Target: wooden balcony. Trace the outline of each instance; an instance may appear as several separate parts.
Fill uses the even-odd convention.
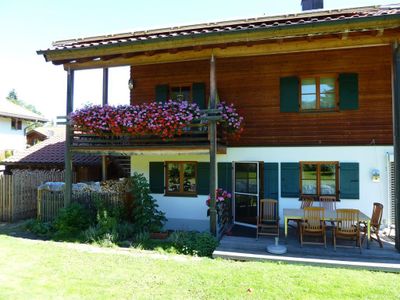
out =
[[[92,153],[104,155],[123,154],[159,154],[163,153],[178,154],[209,154],[210,143],[208,135],[208,128],[207,124],[197,124],[191,124],[185,128],[183,134],[172,138],[163,138],[154,135],[134,136],[127,134],[115,135],[112,133],[103,133],[100,135],[72,127],[71,130],[71,151],[76,152]],[[226,137],[220,132],[217,139],[218,149],[217,153],[222,154],[226,153]]]

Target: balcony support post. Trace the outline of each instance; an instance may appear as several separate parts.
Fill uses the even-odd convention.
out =
[[[217,139],[216,120],[209,119],[209,125],[210,153],[210,217],[210,233],[217,237],[217,222],[216,199],[216,189],[217,167],[216,157],[217,149]],[[215,59],[213,54],[210,61],[210,109],[216,109],[217,103],[216,104],[217,98],[216,75]]]
[[[102,89],[102,104],[103,106],[108,105],[108,68],[103,68],[103,84]],[[103,181],[107,180],[107,157],[104,155],[102,155],[102,179]]]
[[[73,168],[72,163],[72,155],[71,151],[72,137],[71,126],[69,123],[69,116],[73,109],[74,87],[74,70],[68,69],[67,74],[67,93],[66,114],[67,118],[66,127],[65,155],[65,184],[64,203],[64,207],[68,206],[71,202],[72,196],[72,186],[73,176],[72,172]]]
[[[395,173],[394,177],[395,183],[394,191],[395,211],[395,245],[396,249],[400,252],[400,47],[397,42],[393,46],[393,55],[392,86],[393,96],[392,96],[393,126],[393,134],[394,156]]]

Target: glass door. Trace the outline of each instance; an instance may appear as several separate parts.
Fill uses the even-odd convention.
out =
[[[235,162],[234,165],[234,223],[251,227],[256,227],[259,196],[259,162]]]

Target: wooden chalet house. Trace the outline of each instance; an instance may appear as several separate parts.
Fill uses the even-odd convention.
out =
[[[27,148],[27,138],[26,140],[27,131],[32,123],[43,123],[48,122],[46,118],[31,111],[6,99],[2,99],[0,102],[0,141],[1,139],[0,148],[0,160],[4,159],[7,153],[11,154],[15,151],[21,151]]]
[[[216,118],[209,118],[209,130],[168,141],[144,142],[139,139],[115,139],[115,143],[103,143],[101,139],[89,141],[77,133],[67,135],[66,169],[71,168],[71,152],[84,152],[105,155],[123,154],[131,156],[132,171],[143,173],[149,178],[152,191],[162,210],[166,212],[168,228],[208,230],[215,231],[213,219],[215,215],[211,209],[211,227],[205,203],[207,196],[214,187],[221,187],[233,193],[233,222],[250,226],[255,225],[259,198],[278,198],[281,215],[283,208],[298,208],[300,195],[336,195],[340,200],[338,207],[358,208],[370,216],[373,202],[381,202],[385,205],[384,222],[399,221],[399,205],[393,199],[399,199],[399,183],[391,187],[397,191],[392,196],[390,185],[392,160],[399,155],[393,139],[399,134],[399,87],[400,57],[399,47],[400,29],[400,5],[329,10],[311,10],[297,14],[228,21],[60,41],[47,50],[37,51],[49,62],[63,66],[68,73],[67,113],[73,112],[73,94],[74,72],[85,69],[102,68],[104,72],[103,104],[107,103],[108,68],[119,66],[131,66],[131,103],[136,104],[151,100],[164,101],[178,94],[188,100],[198,103],[201,108],[214,108],[217,100],[233,102],[244,117],[245,127],[240,139],[217,140],[214,126]],[[191,188],[183,188],[185,180],[191,182]],[[397,206],[397,218],[393,217]]]

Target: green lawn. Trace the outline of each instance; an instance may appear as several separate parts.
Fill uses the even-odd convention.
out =
[[[239,299],[243,298],[262,299],[399,299],[400,291],[400,275],[388,273],[270,263],[226,261],[167,254],[132,249],[126,250],[103,248],[85,245],[32,240],[0,235],[0,299],[83,299],[193,299]]]

